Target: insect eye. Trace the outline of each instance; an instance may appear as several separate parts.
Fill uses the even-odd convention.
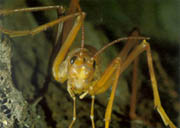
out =
[[[73,56],[70,60],[70,63],[73,64],[74,64],[75,60],[76,60],[77,56]]]
[[[93,67],[95,70],[96,65],[96,61],[93,61]]]

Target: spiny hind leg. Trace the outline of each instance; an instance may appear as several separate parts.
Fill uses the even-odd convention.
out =
[[[149,71],[151,79],[153,91],[154,97],[154,101],[155,107],[159,113],[165,125],[170,127],[171,128],[176,128],[176,127],[171,121],[164,110],[161,104],[158,90],[157,83],[154,71],[154,69],[153,65],[151,52],[149,44],[147,42],[143,42],[147,45],[146,46],[147,59],[148,63]]]
[[[65,16],[63,16],[55,20],[45,24],[37,27],[31,30],[22,30],[18,31],[14,30],[10,30],[6,29],[1,26],[0,27],[0,32],[1,32],[10,36],[11,37],[25,36],[28,35],[34,35],[42,31],[44,31],[51,27],[52,27],[60,23],[72,18],[79,16],[85,15],[84,13],[80,12],[78,13],[76,13]]]
[[[133,120],[137,118],[136,111],[136,106],[137,92],[137,88],[138,82],[139,82],[137,78],[138,70],[138,62],[139,58],[137,57],[134,62],[133,67],[133,76],[131,88],[133,88],[131,90],[131,94],[130,109],[129,115],[131,119],[132,120]]]
[[[132,121],[135,120],[139,120],[143,121],[144,124],[148,126],[152,126],[152,125],[149,121],[142,117],[136,114],[136,110],[137,98],[137,94],[138,88],[141,82],[141,81],[142,80],[138,79],[139,71],[138,64],[139,66],[139,57],[136,57],[136,58],[133,63],[133,73],[132,77],[131,92],[130,107],[129,116]]]
[[[147,41],[145,39],[143,42],[132,51],[124,63],[123,62],[122,68],[121,70],[123,71],[136,57],[144,51],[146,51],[147,57],[148,66],[151,80],[152,84],[153,93],[154,99],[154,105],[161,117],[165,125],[170,127],[171,128],[176,128],[176,127],[171,121],[164,110],[161,104],[158,90],[157,83],[154,71],[152,60],[151,52],[150,48],[149,43],[145,42]]]

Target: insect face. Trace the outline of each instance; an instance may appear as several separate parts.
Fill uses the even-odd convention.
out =
[[[79,52],[78,54],[72,56],[69,61],[68,72],[68,85],[69,85],[74,89],[76,93],[80,93],[88,89],[93,78],[94,73],[95,69],[96,63],[92,58],[93,57],[89,56],[88,52],[83,52],[83,54]]]

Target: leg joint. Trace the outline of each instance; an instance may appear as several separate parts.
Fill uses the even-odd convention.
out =
[[[95,99],[95,95],[92,95],[91,98],[94,99]]]
[[[73,121],[77,120],[76,119],[76,117],[73,117]]]
[[[105,123],[106,121],[110,122],[111,119],[109,118],[104,118]]]
[[[90,119],[93,120],[94,118],[94,116],[92,115],[90,115]]]
[[[144,41],[142,42],[144,47],[148,47],[149,48],[150,47],[148,42],[146,40],[142,40]]]
[[[121,57],[116,57],[114,61],[115,64],[120,64],[121,62]]]

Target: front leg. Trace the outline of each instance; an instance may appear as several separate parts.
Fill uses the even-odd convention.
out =
[[[73,117],[71,122],[69,126],[69,128],[73,128],[72,127],[76,120],[76,99],[75,95],[70,86],[68,86],[67,90],[71,97],[72,97],[73,101]]]
[[[114,99],[115,93],[117,86],[118,81],[120,74],[121,63],[121,59],[118,57],[113,60],[113,61],[105,71],[101,77],[99,81],[98,80],[96,84],[91,91],[90,89],[89,92],[92,96],[93,96],[97,94],[99,94],[105,92],[111,85],[112,83],[112,89],[111,94],[109,99],[108,104],[106,108],[105,117],[105,128],[109,128],[110,121],[111,119],[112,107]],[[92,113],[94,108],[92,107],[91,115],[95,115]]]

